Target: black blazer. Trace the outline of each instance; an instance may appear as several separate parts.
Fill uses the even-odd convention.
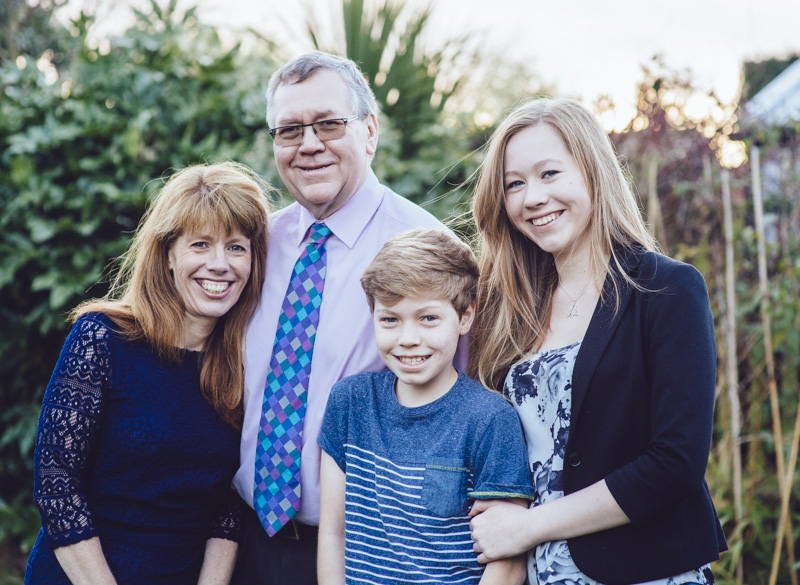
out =
[[[611,274],[604,284],[604,303],[598,303],[574,364],[570,430],[566,451],[564,475],[565,494],[573,493],[604,478],[613,496],[633,524],[568,540],[568,545],[575,563],[587,576],[609,585],[621,585],[674,576],[715,560],[728,548],[704,478],[710,449],[717,363],[714,328],[706,286],[701,274],[691,266],[652,252],[629,250],[620,254],[625,271],[645,290],[638,290],[617,278],[620,289],[618,311]]]

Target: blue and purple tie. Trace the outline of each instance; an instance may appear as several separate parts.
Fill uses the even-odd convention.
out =
[[[254,507],[268,534],[273,537],[299,511],[301,494],[300,483],[300,465],[303,426],[313,350],[326,271],[326,252],[325,243],[332,232],[324,223],[312,224],[308,244],[296,263],[282,306],[266,383],[255,462]]]

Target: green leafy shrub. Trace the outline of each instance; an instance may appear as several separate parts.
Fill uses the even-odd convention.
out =
[[[32,448],[41,397],[65,336],[68,312],[83,300],[105,294],[104,276],[110,260],[123,253],[150,197],[170,171],[195,163],[238,159],[266,175],[275,174],[267,166],[263,90],[272,68],[269,60],[239,55],[238,47],[226,48],[214,29],[198,23],[192,10],[177,16],[173,5],[163,10],[153,3],[150,14],[137,13],[137,24],[102,50],[91,48],[86,41],[91,22],[85,15],[73,22],[71,31],[57,30],[58,42],[69,52],[55,82],[36,67],[37,56],[0,63],[0,332],[0,409],[2,424],[0,435],[0,541],[14,541],[27,552],[39,526],[32,501]]]

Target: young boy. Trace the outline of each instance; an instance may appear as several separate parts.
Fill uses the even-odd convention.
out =
[[[468,515],[470,500],[507,498],[525,506],[534,497],[519,417],[505,400],[453,368],[453,359],[460,337],[471,328],[479,269],[469,247],[444,230],[416,229],[388,241],[360,279],[373,314],[377,349],[390,372],[366,373],[345,378],[333,386],[318,441],[322,449],[318,572],[320,584],[369,583],[412,583],[509,584],[525,582],[525,557],[479,565],[473,548]]]

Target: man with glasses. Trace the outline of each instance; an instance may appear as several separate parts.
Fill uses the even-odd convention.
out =
[[[249,327],[246,342],[245,408],[239,468],[233,483],[241,496],[256,512],[247,512],[233,584],[317,584],[316,558],[320,495],[319,475],[320,453],[317,438],[331,386],[346,375],[385,369],[374,345],[372,320],[359,278],[387,239],[415,227],[443,227],[432,215],[379,183],[370,166],[378,141],[377,105],[373,94],[354,61],[315,51],[292,60],[271,77],[267,92],[267,116],[279,175],[296,202],[271,216],[267,268],[261,301]]]

